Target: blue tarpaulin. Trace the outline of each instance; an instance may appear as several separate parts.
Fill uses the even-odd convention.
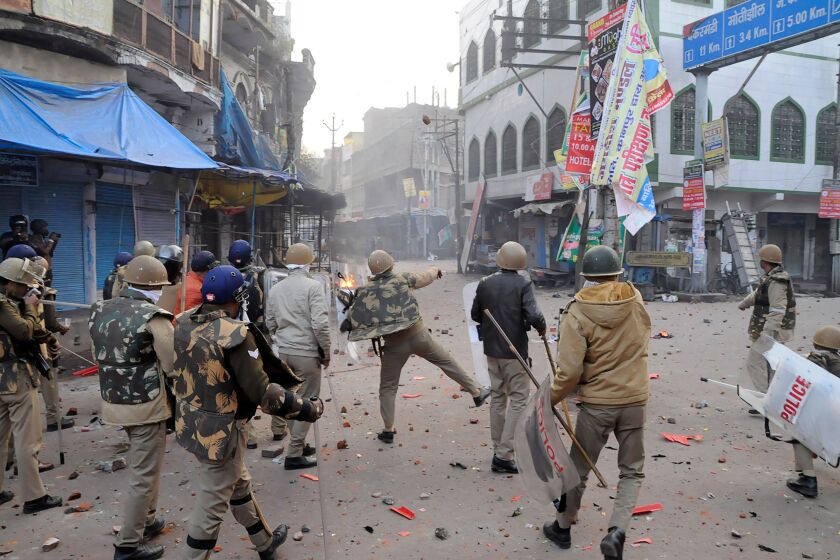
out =
[[[133,92],[126,84],[108,83],[85,87],[71,87],[38,80],[0,69],[0,149],[7,149],[42,152],[133,163],[173,169],[213,169],[219,166]]]
[[[237,99],[223,70],[220,79],[223,97],[221,110],[217,113],[216,126],[219,158],[230,163],[238,163],[246,167],[260,169],[282,171],[280,162],[276,156],[271,150],[265,138],[254,131],[249,120]]]

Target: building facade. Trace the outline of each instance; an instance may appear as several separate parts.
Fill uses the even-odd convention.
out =
[[[715,71],[709,78],[709,119],[728,118],[732,158],[727,179],[716,184],[710,172],[707,176],[707,244],[711,268],[727,259],[718,221],[729,208],[756,215],[755,242],[780,244],[788,267],[799,283],[826,283],[830,273],[830,221],[817,218],[822,180],[831,177],[835,135],[837,46],[830,37],[768,55],[747,83],[758,58]],[[514,25],[492,20],[492,14],[506,15],[510,3],[513,15],[526,20],[515,23],[519,31],[581,36],[580,25],[541,21],[537,18],[586,20],[590,22],[607,12],[607,2],[595,0],[473,0],[461,12],[461,80],[460,111],[464,115],[467,162],[465,169],[466,199],[471,200],[480,176],[486,181],[488,199],[512,208],[526,204],[521,197],[532,175],[555,169],[553,151],[562,146],[572,93],[574,71],[519,68],[524,87],[510,69],[501,67],[503,25]],[[682,70],[682,29],[687,24],[738,3],[730,0],[649,0],[644,3],[647,20],[664,59],[669,78],[676,95],[672,105],[654,116],[654,143],[657,156],[649,168],[661,220],[643,229],[627,246],[646,249],[685,248],[691,237],[691,214],[682,212],[682,169],[694,152],[694,76]],[[515,63],[575,66],[580,40],[521,36],[515,46],[570,52],[566,55],[526,52],[516,53]],[[560,219],[556,228],[546,223],[547,261],[553,261],[557,230],[562,237],[566,210],[560,209],[549,215]],[[556,180],[552,199],[564,199]],[[534,227],[527,227],[524,235],[533,235]],[[528,94],[529,89],[542,109]]]

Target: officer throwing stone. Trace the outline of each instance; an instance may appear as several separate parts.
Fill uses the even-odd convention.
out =
[[[172,319],[173,315],[157,306],[162,287],[169,284],[165,266],[153,257],[142,255],[134,258],[127,266],[123,277],[127,285],[114,299],[97,302],[94,306],[89,323],[95,359],[98,363],[101,395],[103,399],[102,416],[106,424],[123,426],[129,443],[127,456],[130,478],[122,527],[116,538],[114,560],[154,560],[164,555],[164,546],[143,544],[163,531],[166,521],[155,516],[166,443],[166,422],[171,416],[167,395],[166,378],[173,370],[174,351]]]
[[[438,268],[432,267],[424,273],[393,273],[393,258],[386,251],[376,250],[368,257],[368,266],[373,275],[365,286],[359,288],[348,314],[350,328],[349,341],[356,341],[381,338],[380,409],[385,428],[377,437],[385,443],[393,443],[395,431],[395,402],[402,368],[411,355],[416,355],[441,368],[448,377],[466,389],[472,396],[476,406],[481,406],[490,395],[490,389],[480,387],[473,376],[468,375],[441,344],[434,340],[422,320],[414,291],[429,285],[443,274]]]
[[[479,283],[471,311],[472,320],[481,325],[481,335],[491,381],[490,425],[494,451],[491,467],[492,472],[507,473],[519,473],[514,457],[513,440],[519,417],[527,405],[531,382],[526,372],[484,313],[484,309],[490,311],[523,358],[528,359],[528,330],[533,326],[542,337],[545,333],[546,322],[536,303],[532,281],[517,272],[527,267],[527,254],[523,246],[516,242],[508,241],[497,252],[496,261],[500,271],[484,278]]]
[[[197,500],[190,519],[183,558],[187,560],[207,560],[216,545],[224,513],[230,507],[235,518],[245,529],[261,560],[274,560],[280,558],[276,551],[287,537],[288,527],[282,524],[271,532],[252,492],[251,477],[245,465],[247,423],[259,405],[264,413],[306,422],[315,422],[323,412],[323,403],[318,399],[305,400],[268,379],[256,340],[246,324],[238,319],[248,290],[241,273],[231,266],[226,265],[209,270],[202,287],[203,304],[190,312],[179,315],[175,328],[175,352],[176,440],[199,459]]]
[[[596,462],[611,433],[615,435],[619,446],[617,457],[620,474],[613,510],[607,526],[608,532],[601,542],[600,550],[606,560],[622,559],[625,536],[644,477],[644,429],[646,405],[649,394],[649,380],[647,367],[648,345],[651,323],[640,294],[631,283],[618,282],[619,275],[623,272],[618,254],[606,245],[588,250],[583,258],[582,273],[586,280],[597,284],[582,289],[567,307],[559,331],[557,367],[551,390],[552,404],[558,404],[578,387],[579,409],[575,433],[580,444],[591,459]],[[557,502],[557,520],[543,526],[544,535],[565,550],[571,547],[570,527],[577,517],[590,468],[576,445],[569,455],[580,475],[581,482]]]
[[[792,281],[788,272],[782,267],[782,252],[778,246],[770,244],[762,246],[758,253],[761,268],[765,273],[756,289],[743,299],[738,306],[741,311],[753,306],[753,311],[748,330],[749,336],[752,342],[757,341],[762,334],[766,334],[778,342],[783,343],[790,341],[793,337],[796,320],[796,303]],[[757,352],[750,351],[747,363],[748,372],[757,391],[766,393],[772,378],[772,372],[763,356]],[[750,414],[758,414],[758,411],[751,410]]]

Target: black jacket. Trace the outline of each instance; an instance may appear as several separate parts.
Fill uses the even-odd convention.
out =
[[[489,319],[484,314],[484,309],[488,309],[513,343],[516,349],[524,359],[528,357],[528,341],[527,332],[531,326],[542,332],[546,327],[545,319],[535,303],[532,281],[514,271],[502,270],[484,278],[479,282],[471,312],[472,319],[480,325],[480,334],[483,341],[485,355],[498,358],[515,359],[514,355]]]

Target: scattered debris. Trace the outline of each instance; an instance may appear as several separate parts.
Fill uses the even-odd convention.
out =
[[[467,466],[460,462],[450,462],[450,466],[457,468],[464,469],[462,470],[467,470],[468,468]]]
[[[426,500],[430,498],[432,494],[428,493],[424,492],[425,493],[421,493],[419,497],[420,497],[421,500]]]
[[[351,426],[350,422],[345,420],[342,424],[344,428],[350,428]]]
[[[652,504],[644,505],[636,507],[633,511],[633,515],[639,515],[643,514],[652,513],[663,510],[664,506],[660,503],[654,503]]]
[[[391,507],[390,510],[410,520],[415,520],[416,514],[412,510],[404,506],[398,507]]]
[[[648,537],[644,537],[646,538],[640,538],[634,541],[631,546],[635,547],[639,547],[642,544],[653,544],[653,540]]]
[[[676,434],[665,432],[661,432],[661,434],[667,441],[679,443],[685,446],[690,446],[688,440],[692,439],[698,441],[703,441],[703,435],[684,435]]]
[[[732,528],[731,532],[731,536],[737,539],[738,539],[742,538],[742,534],[736,530]]]
[[[342,449],[346,449],[348,448],[348,444],[346,440],[339,440],[337,443],[337,449],[342,450]]]
[[[447,540],[450,536],[448,531],[446,528],[438,527],[440,528],[436,528],[434,533],[436,537],[437,538],[441,540]]]
[[[364,526],[364,528],[368,533],[373,534],[374,530],[372,526]]]
[[[303,533],[307,533],[311,532],[311,530],[307,525],[303,525],[301,528],[301,532]]]
[[[479,423],[479,419],[472,418],[468,421],[471,422],[469,423],[474,425]]]
[[[456,393],[457,394],[452,394],[452,398],[454,399],[458,399],[461,398],[461,395]]]
[[[395,501],[393,498],[389,497],[385,497],[384,499],[383,497],[382,503],[385,505],[391,506],[392,505],[396,502]]]
[[[702,400],[698,402],[694,402],[690,405],[694,408],[699,409],[705,408],[709,406],[709,404],[706,400]]]
[[[68,477],[68,480],[74,480],[78,478],[79,477],[79,473],[75,471],[72,471]]]
[[[292,537],[294,541],[298,542],[302,541],[303,537],[303,533],[299,531],[294,533],[293,537]]]
[[[412,379],[415,381],[419,381],[424,380],[427,378],[423,376],[414,376]]]
[[[727,462],[727,460],[725,456],[720,456],[717,462],[722,464]]]
[[[59,539],[55,537],[50,537],[42,544],[41,548],[43,552],[48,552],[58,547],[60,543]]]
[[[668,417],[667,419],[667,423],[671,424],[675,424],[677,423],[675,418],[671,417]]]
[[[123,456],[118,458],[111,461],[100,461],[97,465],[96,469],[101,471],[110,473],[119,470],[126,468],[127,464],[126,460]]]
[[[522,507],[516,507],[510,517],[517,517],[521,515],[522,515],[523,511]]]
[[[263,449],[261,452],[261,457],[269,459],[273,459],[283,454],[284,448],[282,446],[277,448],[271,449]]]
[[[422,396],[422,394],[412,394],[406,393],[402,395],[402,398],[407,399],[411,399],[418,398]]]
[[[68,497],[66,501],[70,502],[81,498],[81,493],[77,491],[73,491]]]
[[[672,336],[668,331],[661,331],[651,338],[656,339],[668,339],[673,338],[673,334]]]
[[[87,512],[94,506],[89,502],[84,502],[79,505],[67,508],[64,513],[67,514]]]
[[[347,409],[346,406],[342,406],[340,410],[341,415],[342,414],[346,414],[347,413]]]
[[[660,379],[660,374],[658,373],[649,373],[649,379],[654,380]]]
[[[411,535],[411,532],[409,531],[400,531],[402,532],[398,532],[397,534],[402,537],[407,537]]]
[[[382,496],[382,492],[381,492],[378,491],[371,494],[371,497],[375,498],[379,498]]]
[[[65,415],[68,416],[76,416],[78,415],[78,411],[76,407],[70,407],[67,411]]]
[[[301,478],[304,478],[313,481],[319,481],[319,479],[316,475],[308,474],[310,473],[305,473],[300,475]]]
[[[774,553],[778,552],[776,550],[772,548],[762,544],[758,544],[759,551],[760,550],[764,552]]]

